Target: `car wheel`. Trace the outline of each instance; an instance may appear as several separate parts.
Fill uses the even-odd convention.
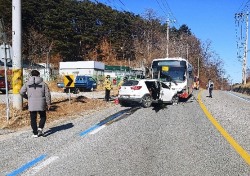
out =
[[[174,105],[178,104],[179,100],[179,97],[176,95],[174,95],[172,99],[172,105]]]
[[[6,91],[4,90],[0,91],[4,94],[6,94]]]
[[[144,97],[142,99],[142,106],[145,108],[147,108],[151,106],[152,102],[152,97],[149,95],[144,95]]]

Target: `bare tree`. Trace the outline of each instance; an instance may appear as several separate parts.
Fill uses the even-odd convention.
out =
[[[53,41],[51,42],[42,34],[37,32],[37,31],[32,28],[31,28],[28,33],[27,40],[27,48],[24,49],[27,51],[27,57],[29,61],[30,62],[37,63],[42,62],[46,62],[48,55],[51,51],[53,47]]]

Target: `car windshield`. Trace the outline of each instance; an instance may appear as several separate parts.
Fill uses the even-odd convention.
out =
[[[122,86],[133,86],[138,85],[139,81],[135,80],[128,80],[124,82]]]
[[[85,77],[76,77],[76,80],[83,80],[81,81],[85,80]]]

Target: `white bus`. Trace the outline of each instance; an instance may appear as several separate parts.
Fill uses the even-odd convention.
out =
[[[152,78],[155,79],[159,79],[169,86],[171,90],[173,90],[177,94],[179,98],[186,99],[192,94],[193,90],[193,70],[192,66],[186,59],[178,57],[174,58],[162,58],[154,59],[152,62],[151,68]]]

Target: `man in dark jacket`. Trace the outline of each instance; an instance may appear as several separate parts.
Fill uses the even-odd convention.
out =
[[[28,110],[30,111],[31,125],[33,132],[33,137],[36,137],[43,136],[43,129],[45,125],[46,119],[46,108],[49,110],[51,103],[51,96],[50,91],[47,84],[46,84],[40,76],[40,72],[36,70],[32,70],[31,72],[31,76],[27,82],[23,85],[20,91],[20,94],[24,97],[22,98],[28,99]],[[37,113],[39,113],[40,117],[40,120],[38,128],[37,126]]]
[[[208,84],[206,85],[208,89],[209,93],[209,97],[212,98],[212,92],[214,88],[214,84],[212,80],[210,78],[208,81]]]

